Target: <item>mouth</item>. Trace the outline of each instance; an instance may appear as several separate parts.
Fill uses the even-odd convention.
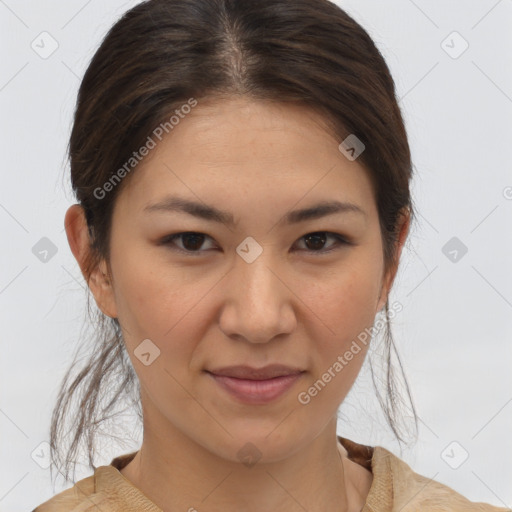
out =
[[[279,398],[287,391],[301,378],[305,371],[298,368],[280,365],[271,365],[260,369],[253,368],[246,366],[235,366],[218,369],[210,371],[205,370],[208,375],[218,384],[220,388],[238,401],[247,404],[266,404]]]

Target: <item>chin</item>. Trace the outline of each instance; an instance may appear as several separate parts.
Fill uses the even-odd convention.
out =
[[[308,441],[303,438],[297,439],[284,432],[277,434],[276,427],[281,419],[273,424],[272,428],[262,428],[258,430],[246,430],[247,434],[243,433],[237,434],[228,426],[227,429],[232,435],[227,434],[222,436],[222,440],[213,439],[212,437],[206,440],[205,447],[217,456],[235,463],[241,463],[247,467],[251,467],[257,464],[278,462],[291,456],[301,448],[303,444]]]

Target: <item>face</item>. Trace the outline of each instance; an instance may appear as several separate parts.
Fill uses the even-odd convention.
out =
[[[258,448],[262,461],[278,461],[314,440],[333,418],[357,376],[368,348],[357,336],[373,325],[377,311],[383,307],[394,274],[384,275],[383,249],[375,200],[367,171],[356,161],[350,161],[337,149],[340,142],[330,136],[318,115],[304,107],[238,100],[198,104],[157,146],[132,174],[116,200],[112,221],[110,270],[112,279],[110,286],[101,286],[92,281],[91,289],[102,312],[119,319],[129,355],[141,383],[145,428],[162,437],[176,431],[224,459],[239,460],[239,450],[249,442]],[[277,363],[302,370],[299,376],[278,379],[289,386],[273,399],[270,395],[278,386],[267,381],[251,387],[255,395],[234,395],[222,385],[227,379],[214,378],[208,371],[239,365],[260,368]],[[170,207],[169,196],[197,203],[204,208],[222,210],[234,223],[223,223],[214,215],[200,217]],[[290,213],[334,201],[358,206],[318,217],[298,218]],[[360,350],[349,359],[344,356],[356,340]]]

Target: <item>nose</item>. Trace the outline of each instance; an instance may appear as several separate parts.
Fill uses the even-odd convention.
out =
[[[297,322],[294,310],[294,302],[295,296],[290,289],[282,268],[268,257],[270,250],[266,250],[254,261],[250,264],[237,255],[233,268],[228,274],[225,283],[225,298],[219,322],[221,330],[229,337],[242,339],[252,343],[266,343],[278,336],[292,333],[296,327]]]

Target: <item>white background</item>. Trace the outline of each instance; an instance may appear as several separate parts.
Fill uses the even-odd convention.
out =
[[[419,220],[409,239],[389,302],[399,301],[405,308],[393,321],[396,344],[403,361],[420,419],[419,442],[401,453],[378,408],[365,367],[340,412],[339,434],[365,444],[384,446],[403,458],[415,471],[449,486],[472,500],[512,507],[512,378],[510,369],[512,358],[512,155],[512,0],[385,0],[353,0],[337,2],[368,30],[385,57],[395,79],[408,130],[416,174],[412,187]],[[70,191],[65,151],[78,87],[85,68],[107,30],[135,2],[84,0],[55,1],[0,0],[1,67],[0,76],[1,135],[0,230],[2,237],[0,272],[1,357],[0,362],[0,511],[27,512],[62,489],[50,485],[50,470],[39,467],[30,454],[49,437],[49,422],[58,387],[78,342],[85,304],[84,280],[70,251],[63,228],[64,211],[75,201]],[[30,46],[43,30],[49,32],[60,46],[48,59],[42,59]],[[47,237],[58,247],[55,256],[43,264],[31,251],[40,238]],[[469,249],[456,263],[450,260],[441,250],[455,236]],[[461,445],[470,457],[455,470],[440,455],[452,441],[459,443],[449,455],[461,457]],[[450,44],[452,53],[461,48],[461,41],[448,36],[455,30],[470,44],[468,50],[454,59],[442,48]],[[103,464],[132,449],[111,445],[96,463]],[[90,475],[86,468],[77,478]]]

